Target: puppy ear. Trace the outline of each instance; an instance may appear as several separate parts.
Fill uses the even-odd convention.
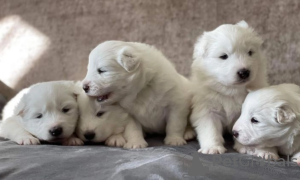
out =
[[[249,26],[247,22],[243,20],[239,22],[235,25],[237,25],[244,28],[249,28]]]
[[[134,49],[130,47],[125,47],[121,49],[118,54],[117,61],[126,71],[131,72],[135,70],[139,67],[140,61],[141,61]]]
[[[198,38],[194,48],[193,59],[195,59],[201,57],[205,57],[207,55],[208,47],[208,42],[210,41],[208,41],[206,36],[208,36],[208,33],[206,32],[204,32],[203,35],[202,35]]]
[[[292,108],[286,105],[284,105],[278,108],[277,109],[276,115],[277,119],[277,122],[281,124],[286,124],[292,122],[295,118],[296,120],[296,115],[293,111]]]

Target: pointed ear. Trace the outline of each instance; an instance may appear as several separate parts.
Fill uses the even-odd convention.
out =
[[[277,122],[281,124],[286,124],[292,122],[295,118],[296,120],[296,115],[290,107],[286,105],[284,105],[278,108],[277,109],[276,115],[277,119]]]
[[[126,71],[131,72],[135,70],[139,67],[140,61],[141,61],[134,49],[130,47],[125,47],[121,49],[118,54],[117,61]]]
[[[235,25],[237,25],[244,28],[249,28],[249,26],[247,22],[243,20],[239,22]]]

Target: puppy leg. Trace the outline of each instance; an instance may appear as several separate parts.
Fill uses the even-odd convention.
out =
[[[200,144],[200,148],[202,148],[197,151],[204,154],[223,154],[226,150],[224,146],[223,147],[224,139],[222,135],[223,127],[221,120],[221,117],[212,113],[205,116],[199,118],[197,122],[197,124],[196,131],[198,136],[198,140]]]
[[[62,142],[62,145],[67,146],[79,146],[84,145],[84,142],[80,139],[74,135],[71,136],[71,137]]]
[[[192,140],[194,137],[195,139],[196,133],[193,128],[190,124],[189,122],[185,130],[184,137],[185,140]]]
[[[255,148],[243,145],[236,140],[235,141],[234,146],[233,148],[238,152],[242,154],[246,154],[253,155],[255,151]]]
[[[105,143],[107,146],[116,147],[122,147],[126,144],[126,140],[124,138],[122,133],[118,134],[111,135],[109,138],[108,136],[108,138],[105,142]]]
[[[172,111],[171,109],[169,116],[167,120],[166,131],[166,139],[165,137],[164,142],[166,145],[177,146],[187,144],[187,143],[183,137],[184,137],[185,127],[186,129],[187,123],[187,113],[184,111],[186,110],[173,109]]]
[[[148,144],[145,140],[143,134],[143,132],[142,127],[140,123],[135,121],[136,120],[131,120],[127,125],[124,132],[124,136],[127,141],[123,148],[129,149],[133,149],[144,148],[148,146]]]
[[[278,160],[279,158],[278,151],[277,153],[277,148],[275,147],[270,148],[268,147],[263,148],[259,147],[255,147],[255,151],[253,155],[259,157],[263,158],[264,159],[269,159]]]
[[[40,144],[40,141],[24,129],[18,122],[18,118],[22,118],[19,116],[13,116],[2,122],[2,123],[0,127],[0,136],[11,140],[15,142],[20,145],[35,145]]]

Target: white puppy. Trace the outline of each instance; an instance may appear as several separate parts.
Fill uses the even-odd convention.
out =
[[[3,121],[0,127],[0,136],[11,140],[22,145],[29,145],[40,144],[40,140],[51,142],[61,142],[65,145],[82,145],[83,143],[80,139],[73,136],[74,131],[76,126],[79,114],[76,96],[80,90],[72,81],[54,81],[52,82],[46,82],[33,85],[17,94],[4,108],[3,113]]]
[[[80,112],[80,116],[77,128],[77,134],[83,141],[96,142],[105,142],[106,145],[111,146],[121,147],[128,148],[143,148],[147,147],[147,143],[144,139],[142,129],[135,125],[134,121],[128,113],[122,108],[118,105],[99,106],[95,98],[87,96],[84,92],[79,95],[78,100],[79,108]]]
[[[285,155],[293,155],[293,156],[299,165],[300,163],[300,90],[299,86],[291,84],[283,84],[281,85],[273,86],[265,88],[249,93],[242,107],[242,114],[233,127],[233,133],[235,138],[244,145],[253,146],[253,154],[263,157],[269,156],[274,159],[278,159],[278,153]],[[257,147],[268,149],[263,152],[257,149]]]
[[[102,105],[112,104],[118,102],[139,124],[147,133],[166,133],[165,144],[170,145],[181,145],[186,144],[184,137],[190,103],[189,83],[187,79],[178,74],[172,63],[159,51],[155,47],[140,43],[116,41],[107,41],[97,46],[90,54],[87,74],[83,82],[83,88],[89,96],[97,97],[98,101]],[[186,138],[192,138],[193,132],[190,128],[186,133]]]
[[[192,66],[192,74],[191,79],[193,86],[193,90],[191,122],[197,133],[201,148],[199,152],[206,154],[223,154],[226,150],[223,145],[224,141],[222,134],[224,131],[231,131],[233,125],[239,116],[242,104],[249,90],[257,89],[266,86],[267,84],[265,59],[261,51],[262,40],[244,20],[235,25],[228,24],[222,25],[210,32],[206,32],[200,37],[195,45],[194,54],[194,60]]]

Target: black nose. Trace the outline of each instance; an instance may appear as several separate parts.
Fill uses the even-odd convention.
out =
[[[234,137],[237,138],[238,138],[239,134],[237,131],[233,130],[232,132]]]
[[[84,136],[87,140],[91,140],[94,139],[95,135],[95,133],[93,132],[88,132],[84,134]]]
[[[59,126],[56,126],[52,128],[49,130],[49,132],[52,136],[56,137],[62,134],[63,130],[63,128]]]
[[[241,69],[241,70],[237,72],[237,73],[241,80],[242,79],[247,79],[250,75],[250,71],[247,69]]]
[[[85,84],[84,86],[83,84],[83,90],[87,93],[89,90],[89,86]]]

